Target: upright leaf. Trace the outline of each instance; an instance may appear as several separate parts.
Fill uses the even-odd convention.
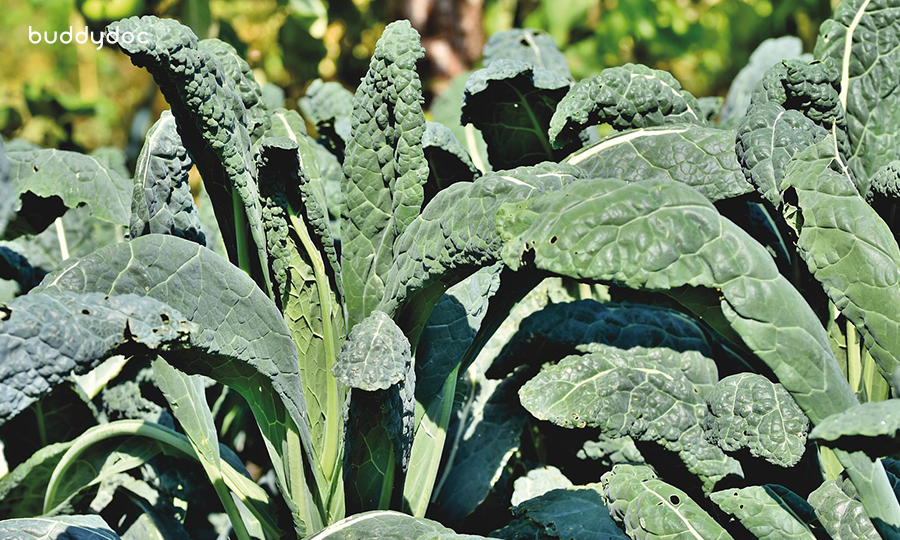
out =
[[[850,147],[848,166],[859,183],[864,186],[876,171],[897,157],[900,144],[900,133],[896,128],[900,123],[900,88],[897,84],[897,67],[900,63],[900,2],[896,0],[849,0],[837,5],[832,18],[822,24],[814,52],[816,59],[834,58],[840,66],[840,104],[846,110]]]
[[[182,145],[174,117],[169,111],[164,111],[160,118],[148,131],[145,142],[137,161],[134,180],[134,192],[132,198],[130,232],[132,238],[151,233],[176,235],[206,246],[206,240],[190,190],[189,174],[194,162]]]
[[[832,481],[827,481],[809,495],[809,500],[826,531],[835,540],[878,540],[882,538],[878,533],[867,515],[862,503],[858,499],[852,482],[842,479]]]
[[[457,182],[464,181],[471,181],[481,176],[481,172],[476,168],[468,154],[462,147],[451,129],[441,124],[431,122],[427,122],[422,144],[429,167],[428,179],[424,187],[424,204],[428,203],[438,192]]]
[[[387,27],[378,42],[367,73],[356,92],[349,140],[343,165],[346,178],[342,219],[342,268],[350,327],[361,321],[375,308],[384,295],[385,285],[392,261],[395,241],[420,213],[423,201],[423,188],[428,176],[428,165],[421,145],[425,129],[425,117],[421,107],[421,83],[415,69],[416,61],[424,56],[424,50],[419,43],[419,36],[408,21],[397,21]]]
[[[345,458],[345,476],[349,490],[347,497],[348,510],[352,513],[362,510],[388,509],[395,480],[395,463],[404,474],[408,468],[415,425],[415,376],[409,342],[404,334],[386,314],[377,310],[351,329],[333,369],[339,381],[352,388],[346,405]]]
[[[321,472],[310,459],[313,454],[295,347],[280,312],[251,279],[220,256],[196,244],[173,236],[147,235],[129,242],[103,248],[77,261],[71,261],[49,276],[36,292],[64,291],[95,292],[111,295],[137,292],[158,300],[187,315],[199,330],[191,336],[191,347],[182,354],[168,354],[166,359],[184,372],[203,374],[233,388],[247,400],[261,429],[282,489],[288,498],[298,529],[319,527],[323,519],[315,501],[318,487],[324,488]],[[316,486],[307,486],[306,473],[315,478]],[[175,279],[183,286],[171,287]]]
[[[350,137],[353,105],[353,93],[346,89],[338,82],[324,82],[320,79],[316,79],[308,86],[305,97],[299,99],[299,107],[305,117],[315,126],[318,133],[318,141],[340,159],[344,157],[345,147]]]
[[[720,113],[720,118],[722,122],[741,118],[746,112],[751,100],[752,93],[768,69],[782,60],[787,59],[798,58],[802,55],[803,43],[799,38],[792,36],[784,36],[777,38],[770,38],[763,41],[751,54],[748,64],[741,69],[733,80],[730,86]]]
[[[244,99],[257,92],[247,86],[257,84],[244,76],[242,66],[238,70],[234,56],[228,56],[230,67],[226,68],[217,56],[223,47],[214,44],[202,45],[190,29],[174,20],[147,16],[119,20],[108,27],[120,34],[129,32],[136,36],[142,31],[152,37],[127,43],[120,39],[119,45],[136,66],[148,69],[171,107],[182,140],[203,177],[205,186],[216,209],[216,216],[230,259],[253,276],[262,289],[272,294],[266,267],[267,255],[256,182],[250,130],[259,119],[257,113],[246,111]],[[235,88],[235,78],[241,79],[242,88]]]
[[[548,160],[557,161],[575,149],[578,145],[570,145],[559,150],[552,148],[547,133],[554,111],[571,85],[570,79],[554,71],[538,67],[526,62],[501,58],[493,61],[490,65],[473,73],[466,82],[463,100],[461,122],[465,124],[470,123],[480,130],[487,144],[490,163],[495,170],[536,164]]]

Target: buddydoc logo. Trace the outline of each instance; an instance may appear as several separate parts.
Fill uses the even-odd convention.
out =
[[[97,34],[88,30],[86,25],[83,30],[77,31],[71,27],[60,33],[53,31],[51,36],[50,32],[44,31],[43,33],[35,30],[29,25],[29,43],[38,44],[42,42],[53,44],[58,41],[63,44],[69,44],[73,42],[83,45],[89,41],[95,45],[98,50],[102,48],[105,42],[114,46],[119,43],[126,44],[137,42],[143,44],[149,43],[150,34],[145,31],[134,33],[126,31],[121,33],[117,30],[99,32],[99,40],[94,39]]]

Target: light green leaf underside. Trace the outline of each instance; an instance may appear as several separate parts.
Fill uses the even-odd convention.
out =
[[[702,382],[707,383],[712,361],[695,352],[677,353],[667,349],[646,349],[638,347],[626,351],[608,346],[598,346],[596,352],[583,356],[568,356],[555,365],[546,366],[520,389],[519,395],[524,407],[540,420],[547,420],[564,427],[598,427],[604,435],[611,437],[630,436],[638,440],[655,442],[678,454],[690,472],[700,477],[705,489],[711,490],[718,481],[729,475],[742,475],[741,465],[706,440],[702,427],[706,414],[706,404],[691,379],[699,374]]]
[[[705,427],[707,439],[730,453],[746,446],[754,456],[761,457],[774,464],[789,468],[797,464],[806,450],[806,439],[809,421],[783,386],[772,382],[758,374],[742,373],[721,379],[707,398],[708,410]]]
[[[374,511],[351,516],[328,527],[307,539],[310,540],[357,540],[365,538],[377,538],[383,540],[485,540],[481,536],[457,534],[436,522],[422,518],[417,518],[391,511]]]
[[[72,516],[40,517],[0,521],[0,536],[10,540],[119,540],[119,537],[99,515],[86,515],[84,516]]]
[[[628,535],[635,540],[733,540],[731,536],[707,513],[681,490],[658,479],[649,466],[621,464],[615,466],[601,478],[605,498],[614,519],[623,524]]]
[[[815,540],[816,537],[803,521],[793,512],[769,486],[751,486],[745,488],[724,490],[712,494],[710,498],[723,511],[736,517],[746,529],[760,540]]]

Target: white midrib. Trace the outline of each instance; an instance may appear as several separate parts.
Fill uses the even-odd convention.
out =
[[[844,52],[842,62],[842,71],[841,88],[839,98],[842,106],[846,111],[849,82],[849,67],[853,41],[853,35],[870,1],[871,0],[865,0],[858,11],[847,29],[845,40]]]
[[[581,162],[607,149],[618,145],[627,143],[637,138],[658,136],[685,132],[689,128],[680,128],[676,129],[667,129],[641,130],[629,133],[597,144],[579,153],[574,154],[564,161],[572,165],[576,165]]]
[[[654,496],[671,509],[685,525],[689,532],[698,540],[704,540],[704,538],[692,525],[676,507],[663,497],[654,491],[650,489],[641,482],[641,487]]]
[[[142,186],[146,187],[146,181],[150,171],[150,167],[149,164],[153,156],[152,151],[156,139],[162,131],[165,124],[170,121],[174,121],[174,116],[170,115],[162,121],[154,132],[145,144],[148,149],[144,169],[144,175],[142,179]]]

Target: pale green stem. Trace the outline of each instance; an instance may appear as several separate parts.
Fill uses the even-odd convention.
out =
[[[847,320],[845,325],[846,331],[846,343],[848,359],[848,378],[851,388],[854,393],[859,393],[862,373],[862,364],[860,356],[860,348],[856,329],[852,322]]]
[[[59,246],[60,246],[61,260],[65,260],[69,258],[69,253],[65,230],[61,217],[55,219],[55,225]]]

